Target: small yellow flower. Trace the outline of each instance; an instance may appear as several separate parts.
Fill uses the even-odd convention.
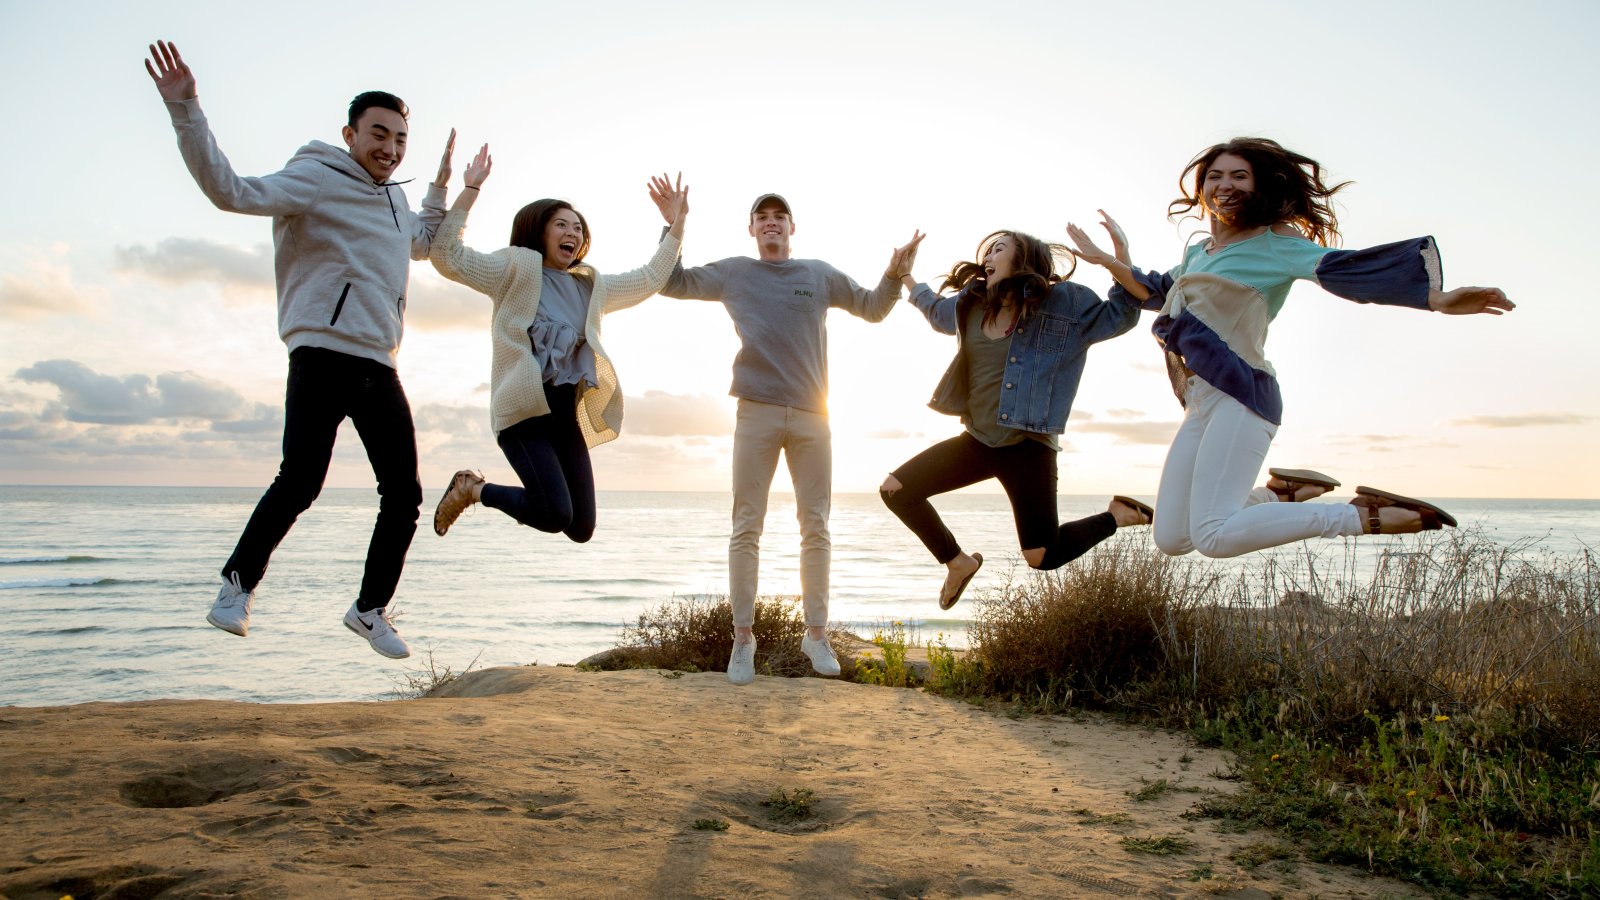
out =
[[[1445,715],[1437,715],[1433,718],[1436,723],[1441,723],[1449,721],[1449,716]]]
[[[1408,790],[1405,796],[1409,798],[1415,796],[1417,792],[1413,789],[1414,790]]]
[[[1280,759],[1280,754],[1274,754],[1270,757],[1271,761],[1276,761]]]

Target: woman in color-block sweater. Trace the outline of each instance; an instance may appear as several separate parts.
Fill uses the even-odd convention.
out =
[[[670,227],[648,265],[620,275],[602,275],[583,262],[592,238],[585,218],[566,202],[545,198],[523,207],[514,219],[509,247],[485,254],[465,246],[460,238],[469,212],[492,163],[485,145],[464,173],[465,185],[435,237],[430,260],[442,275],[487,295],[493,303],[490,413],[497,441],[523,485],[491,484],[469,469],[456,472],[436,510],[433,528],[442,537],[464,509],[479,501],[541,531],[563,533],[577,543],[591,538],[597,517],[589,449],[617,437],[623,420],[623,397],[613,365],[600,341],[602,315],[640,303],[663,287],[678,258],[688,206],[687,187],[652,177],[650,195]]]
[[[1107,267],[1118,283],[1111,292],[1160,311],[1153,330],[1166,352],[1174,388],[1187,411],[1162,469],[1153,533],[1156,544],[1166,553],[1230,557],[1307,538],[1416,532],[1456,524],[1449,514],[1430,503],[1362,486],[1349,504],[1252,503],[1251,487],[1281,421],[1282,401],[1275,371],[1263,352],[1267,331],[1296,279],[1308,280],[1345,299],[1457,314],[1500,314],[1515,307],[1499,289],[1471,287],[1442,291],[1439,256],[1431,236],[1356,251],[1331,250],[1340,233],[1329,198],[1345,185],[1326,186],[1318,162],[1262,138],[1238,138],[1209,148],[1191,161],[1179,181],[1193,183],[1168,209],[1172,216],[1198,209],[1210,227],[1209,239],[1190,246],[1180,264],[1166,274],[1142,272],[1129,264],[1125,239],[1115,221],[1105,217],[1115,253],[1103,252],[1080,227],[1068,226],[1080,258]],[[1283,499],[1305,499],[1319,492],[1315,486]]]
[[[1066,248],[1017,231],[996,231],[981,241],[974,260],[957,263],[941,285],[956,291],[944,297],[906,275],[911,299],[936,331],[957,337],[957,352],[929,405],[937,411],[960,417],[965,431],[916,455],[891,473],[879,489],[885,503],[948,570],[938,598],[942,609],[951,609],[983,562],[982,554],[964,552],[927,498],[990,479],[999,480],[1010,501],[1024,558],[1033,569],[1055,569],[1078,557],[1123,526],[1150,524],[1150,507],[1131,498],[1115,496],[1105,512],[1061,525],[1057,510],[1057,463],[1060,441],[1091,345],[1130,331],[1138,321],[1140,304],[1130,298],[1106,302],[1089,289],[1056,274],[1057,257],[1073,262]]]

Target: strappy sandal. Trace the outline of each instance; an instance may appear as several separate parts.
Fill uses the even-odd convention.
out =
[[[1341,486],[1339,481],[1329,476],[1314,470],[1279,468],[1269,468],[1269,476],[1285,482],[1288,486],[1281,489],[1268,486],[1279,498],[1280,502],[1298,502],[1297,493],[1299,488],[1307,486],[1323,487],[1329,490]]]
[[[1140,525],[1148,525],[1153,524],[1154,508],[1144,502],[1122,495],[1114,495],[1112,500],[1125,505],[1144,516],[1145,521],[1135,524]]]
[[[1365,486],[1357,486],[1356,499],[1352,504],[1365,508],[1367,513],[1365,526],[1367,534],[1382,534],[1378,510],[1386,505],[1417,512],[1421,517],[1423,531],[1439,530],[1445,526],[1457,527],[1458,523],[1454,517],[1442,508],[1429,502]]]
[[[973,553],[972,558],[978,563],[977,567],[963,579],[949,597],[941,595],[939,601],[940,610],[948,610],[954,607],[972,579],[982,567],[984,561],[981,553]]]
[[[481,474],[468,470],[460,470],[455,474],[436,508],[433,523],[434,530],[438,536],[444,536],[450,527],[463,512],[475,502],[472,498],[472,489],[477,485],[483,484],[485,480]]]

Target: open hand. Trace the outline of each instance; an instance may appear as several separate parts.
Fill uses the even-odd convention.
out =
[[[452,128],[443,153],[437,175],[434,184],[438,187],[447,187],[452,173],[452,159],[456,135],[456,130]]]
[[[652,176],[648,187],[650,196],[668,225],[676,224],[689,210],[688,199],[689,188],[682,184],[682,176],[679,172],[675,183],[664,172],[660,177]]]
[[[484,144],[464,171],[464,186],[471,188],[479,188],[486,180],[492,168],[492,158],[489,153],[488,145]]]
[[[174,43],[160,41],[149,46],[149,57],[143,62],[164,101],[181,101],[197,97],[196,81],[190,68],[183,60]]]
[[[892,252],[890,261],[885,271],[885,275],[892,280],[899,281],[910,275],[912,271],[919,246],[926,235],[915,228],[913,238],[906,244]]]
[[[1432,310],[1451,315],[1481,314],[1500,315],[1515,308],[1515,304],[1507,298],[1503,291],[1497,288],[1471,287],[1462,287],[1447,291],[1429,290],[1429,306]]]
[[[1127,240],[1121,226],[1103,210],[1098,210],[1102,218],[1101,225],[1107,232],[1112,245],[1112,253],[1108,254],[1096,244],[1082,228],[1070,222],[1067,228],[1067,232],[1075,247],[1070,249],[1073,254],[1089,263],[1104,266],[1115,260],[1131,265]]]

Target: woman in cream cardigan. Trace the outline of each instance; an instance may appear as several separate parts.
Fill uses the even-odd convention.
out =
[[[478,501],[540,531],[565,533],[573,542],[588,542],[595,528],[596,510],[589,449],[618,437],[623,417],[623,398],[613,366],[600,341],[602,315],[640,303],[664,286],[678,259],[688,206],[686,186],[652,177],[649,193],[670,227],[648,265],[620,275],[602,275],[583,262],[592,239],[585,218],[565,201],[543,199],[525,206],[514,219],[509,247],[485,254],[464,246],[461,237],[468,214],[493,164],[485,145],[464,172],[465,185],[434,238],[430,260],[442,275],[487,295],[493,303],[490,412],[498,443],[522,483],[518,486],[488,483],[471,469],[456,472],[435,512],[434,529],[441,537],[464,510]]]

